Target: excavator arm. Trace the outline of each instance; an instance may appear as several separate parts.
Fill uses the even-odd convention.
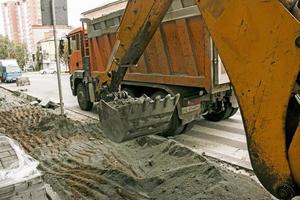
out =
[[[290,107],[291,102],[295,102],[295,86],[300,67],[300,30],[298,10],[298,1],[286,0],[270,0],[266,1],[256,0],[196,0],[197,4],[205,21],[211,35],[216,45],[236,93],[243,119],[246,133],[249,152],[254,172],[267,190],[279,199],[289,199],[299,194],[300,178],[300,128],[298,128],[298,113]],[[100,120],[104,128],[104,132],[108,137],[117,142],[121,142],[135,138],[139,136],[158,133],[160,129],[154,129],[160,125],[165,127],[178,101],[178,97],[152,100],[146,97],[142,99],[133,99],[129,98],[121,100],[110,94],[117,91],[128,67],[136,65],[140,57],[147,46],[171,4],[173,0],[129,0],[128,5],[122,20],[117,37],[117,42],[106,72],[102,74],[101,80],[98,86],[103,93],[103,100],[115,100],[110,102],[101,101],[99,106]]]
[[[291,169],[288,153],[289,146],[286,142],[286,118],[288,105],[290,97],[295,86],[300,64],[299,55],[300,51],[298,41],[300,34],[300,29],[299,22],[290,14],[289,10],[293,9],[292,2],[283,2],[287,5],[290,5],[288,10],[284,8],[280,2],[276,0],[270,1],[255,1],[257,0],[235,1],[231,0],[221,1],[202,0],[197,4],[201,10],[206,23],[219,51],[237,96],[242,114],[247,137],[248,147],[253,169],[263,185],[274,195],[279,198],[288,199],[294,196],[297,191],[297,186],[294,181],[299,171]]]
[[[161,1],[151,0],[143,1],[140,0],[136,1],[129,1],[125,12],[122,18],[117,34],[117,42],[116,42],[108,64],[106,72],[100,74],[100,82],[97,87],[103,90],[101,91],[107,90],[108,93],[118,92],[121,83],[126,73],[128,68],[135,66],[144,52],[144,51],[151,40],[157,29],[163,19],[173,0],[167,0]],[[105,99],[107,93],[104,93],[103,98]]]

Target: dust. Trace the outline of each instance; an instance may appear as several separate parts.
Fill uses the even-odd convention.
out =
[[[122,199],[134,200],[139,199],[170,199],[174,200],[193,199],[270,199],[270,195],[254,181],[248,177],[234,173],[223,168],[219,164],[207,159],[174,141],[155,136],[145,137],[123,144],[116,144],[107,140],[101,132],[101,128],[98,122],[90,123],[83,123],[64,116],[59,116],[37,106],[32,106],[10,94],[5,97],[6,102],[0,105],[0,127],[5,129],[5,134],[18,141],[31,156],[40,161],[40,169],[44,174],[45,181],[50,184],[62,199],[70,200],[85,199],[111,199],[115,200]]]

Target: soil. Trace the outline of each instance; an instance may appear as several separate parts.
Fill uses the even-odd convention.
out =
[[[145,137],[123,144],[116,144],[109,141],[102,135],[100,126],[98,122],[77,121],[66,117],[59,116],[38,106],[32,106],[29,102],[0,89],[0,123],[1,131],[18,141],[31,156],[40,161],[40,169],[44,174],[44,179],[57,192],[61,199],[71,200],[84,199],[117,200],[126,199],[131,200],[150,199],[177,200],[194,199],[220,199],[224,200],[241,199],[271,199],[270,195],[258,184],[249,177],[235,173],[226,169],[216,162],[209,160],[174,141],[155,136]]]

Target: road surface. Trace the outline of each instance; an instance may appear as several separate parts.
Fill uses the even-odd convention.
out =
[[[206,155],[245,168],[252,170],[248,154],[245,134],[240,113],[239,112],[230,119],[216,123],[203,120],[198,121],[195,125],[192,130],[184,134],[173,138],[177,141],[189,147],[199,153],[203,153]],[[38,73],[27,73],[22,76],[29,77],[31,82],[30,86],[17,87],[15,83],[9,84],[1,83],[1,86],[12,91],[19,91],[21,90],[30,95],[46,101],[52,101],[59,104],[58,87],[56,75],[48,74],[50,75],[42,75]],[[80,110],[79,106],[78,106],[76,97],[72,95],[69,82],[69,74],[62,74],[62,85],[64,102],[66,109],[97,119],[98,118],[95,109],[91,112],[87,112]]]

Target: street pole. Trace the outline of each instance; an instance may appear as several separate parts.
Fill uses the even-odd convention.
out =
[[[56,63],[57,71],[58,87],[59,91],[60,107],[61,111],[61,115],[64,115],[64,107],[62,91],[61,76],[61,71],[59,57],[57,41],[56,21],[55,4],[55,0],[51,0],[52,12],[53,30],[54,37],[55,51]]]

